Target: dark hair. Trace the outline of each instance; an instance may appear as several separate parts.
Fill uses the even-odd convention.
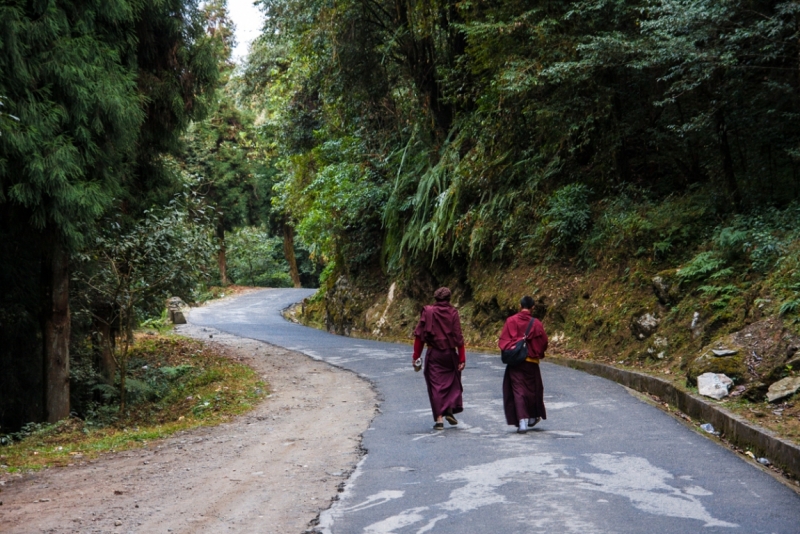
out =
[[[521,299],[520,304],[521,308],[529,310],[533,308],[535,302],[533,298],[529,296],[525,296]]]

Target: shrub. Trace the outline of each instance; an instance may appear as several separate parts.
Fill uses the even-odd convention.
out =
[[[232,232],[227,239],[227,254],[228,274],[235,283],[243,285],[267,287],[292,287],[292,282],[288,272],[289,268],[283,252],[283,243],[281,238],[271,236],[260,227],[244,227]]]
[[[543,232],[549,239],[552,245],[560,249],[569,249],[579,244],[588,228],[591,217],[589,202],[590,189],[583,184],[574,183],[563,187],[556,191],[548,201],[548,205],[543,214]]]

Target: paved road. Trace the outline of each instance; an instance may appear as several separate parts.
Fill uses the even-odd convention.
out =
[[[335,533],[535,533],[691,533],[695,532],[800,533],[800,498],[787,487],[653,407],[630,396],[621,386],[603,379],[554,365],[542,364],[548,419],[526,435],[518,435],[504,423],[501,389],[503,368],[497,355],[470,353],[463,377],[465,409],[458,427],[434,433],[422,374],[411,370],[409,346],[339,337],[284,321],[278,311],[312,293],[307,290],[264,290],[191,312],[191,322],[292,349],[356,372],[374,382],[382,397],[381,412],[363,438],[367,453],[338,502],[321,517],[320,531]],[[337,424],[320,413],[319,424]]]

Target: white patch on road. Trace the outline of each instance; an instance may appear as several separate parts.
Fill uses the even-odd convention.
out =
[[[697,486],[689,486],[684,488],[683,487],[683,492],[689,495],[700,496],[709,496],[714,494],[710,492],[701,487]]]
[[[428,507],[418,507],[406,510],[396,515],[370,525],[364,528],[364,532],[368,534],[391,534],[397,530],[422,521],[426,518],[420,513],[428,510]]]
[[[489,463],[469,467],[449,473],[442,474],[438,478],[445,481],[467,481],[466,485],[452,491],[449,500],[436,506],[445,510],[462,512],[467,512],[484,506],[506,502],[505,496],[495,490],[510,481],[514,475],[522,475],[528,473],[543,473],[553,476],[566,466],[552,463],[553,458],[547,454],[527,457],[504,459]]]
[[[564,437],[579,437],[584,435],[581,433],[569,431],[548,430],[539,431],[546,434],[551,434]]]
[[[427,532],[432,531],[435,526],[437,522],[448,517],[445,513],[436,517],[431,520],[424,526],[418,530],[416,534],[423,534]]]
[[[344,514],[344,510],[343,503],[350,497],[352,485],[362,472],[362,467],[368,456],[365,454],[358,464],[345,485],[344,490],[339,496],[339,499],[333,503],[331,507],[321,512],[319,518],[317,529],[321,534],[332,534],[332,527],[335,521]]]
[[[566,490],[572,494],[577,489],[626,497],[636,509],[655,515],[703,521],[706,527],[737,527],[738,525],[714,518],[697,498],[712,495],[707,489],[694,485],[682,487],[670,486],[669,481],[682,481],[667,471],[652,465],[646,458],[605,454],[588,454],[589,464],[599,472],[584,472],[563,462],[571,458],[558,459],[548,454],[537,455],[509,458],[472,466],[439,475],[438,480],[445,482],[466,482],[462,486],[451,491],[448,500],[432,506],[410,508],[367,527],[364,532],[375,534],[390,534],[396,530],[426,520],[424,512],[437,509],[457,513],[468,513],[483,507],[498,504],[515,504],[523,507],[520,519],[542,527],[553,519],[549,513],[545,517],[530,515],[527,509],[528,503],[511,502],[498,490],[509,482],[534,484],[538,491],[529,497],[542,505],[548,494],[561,494]],[[390,498],[400,498],[391,492],[381,492],[370,497],[364,502],[346,510],[355,512],[387,502]],[[572,524],[562,526],[565,532],[594,532],[596,528],[579,517],[574,510],[570,512]],[[439,515],[428,519],[430,528],[443,517]],[[595,502],[607,503],[607,499],[599,499]],[[515,498],[521,497],[517,491]]]
[[[354,506],[343,508],[343,512],[356,512],[384,504],[389,501],[402,498],[406,492],[397,490],[386,490],[370,496],[362,502]]]
[[[573,407],[578,405],[578,403],[570,402],[549,402],[545,405],[547,410],[559,410]]]
[[[705,522],[705,527],[738,527],[738,525],[719,520],[711,516],[695,496],[702,490],[704,496],[712,494],[697,486],[689,486],[693,494],[684,493],[681,489],[669,485],[667,481],[676,479],[672,474],[649,463],[645,458],[635,457],[622,457],[606,454],[588,454],[592,466],[602,471],[602,473],[577,473],[577,477],[591,482],[578,485],[584,489],[627,497],[637,509],[656,515],[699,520]]]

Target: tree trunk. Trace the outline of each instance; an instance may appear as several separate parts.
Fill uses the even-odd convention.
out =
[[[97,340],[97,364],[106,383],[113,384],[115,379],[117,369],[113,353],[114,345],[113,331],[110,324],[106,320],[96,319],[94,328],[95,328]]]
[[[285,256],[289,265],[291,277],[295,288],[301,288],[301,283],[294,250],[294,236],[293,227],[287,223],[283,223],[283,234],[284,240],[283,240]]]
[[[116,355],[116,359],[118,364],[120,379],[120,403],[119,414],[123,415],[126,407],[127,395],[127,384],[126,384],[128,365],[128,358],[130,349],[134,342],[133,333],[133,305],[129,299],[120,315],[120,331],[121,335],[120,346]]]
[[[218,265],[220,273],[221,286],[227,286],[229,283],[227,273],[226,251],[225,240],[225,229],[222,223],[218,222],[216,230],[216,235],[218,239],[219,246],[218,253]]]
[[[723,168],[723,173],[725,178],[728,191],[731,196],[735,208],[738,209],[741,204],[741,195],[735,175],[732,156],[727,134],[727,126],[725,120],[723,111],[721,109],[716,112],[718,140]]]
[[[69,367],[70,316],[69,303],[69,256],[65,248],[59,244],[54,244],[52,252],[45,260],[44,271],[45,296],[43,324],[44,344],[44,395],[45,417],[48,422],[56,422],[69,416],[70,410]]]

